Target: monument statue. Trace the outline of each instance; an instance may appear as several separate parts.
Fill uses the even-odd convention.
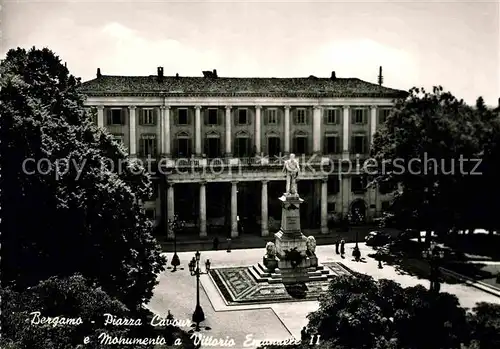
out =
[[[308,256],[313,256],[315,255],[316,241],[314,236],[310,236],[308,237],[307,238],[306,244],[307,250],[307,252],[306,252]]]
[[[283,172],[286,174],[286,190],[285,194],[294,194],[294,195],[298,194],[297,189],[297,182],[296,182],[300,168],[298,161],[295,158],[295,154],[290,154],[290,158],[284,162]]]
[[[276,247],[274,243],[272,242],[268,242],[266,245],[266,256],[269,258],[275,258],[276,256]]]

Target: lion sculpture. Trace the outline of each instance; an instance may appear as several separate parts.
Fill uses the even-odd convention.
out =
[[[314,256],[315,254],[316,245],[316,241],[314,236],[310,236],[308,237],[307,238],[306,244],[307,250],[307,255],[310,256]]]

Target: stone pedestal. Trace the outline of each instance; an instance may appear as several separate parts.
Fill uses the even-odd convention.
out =
[[[267,253],[263,258],[263,262],[249,268],[250,272],[258,282],[279,283],[289,284],[304,283],[314,281],[325,281],[333,276],[330,272],[318,264],[318,259],[314,253],[315,243],[315,238],[309,240],[310,248],[308,252],[308,238],[302,234],[300,224],[300,204],[305,201],[300,198],[298,194],[291,194],[287,193],[279,198],[282,204],[282,213],[281,228],[275,235],[275,244],[269,243],[266,247]]]

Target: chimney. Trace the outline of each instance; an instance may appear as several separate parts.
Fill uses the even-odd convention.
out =
[[[379,67],[379,71],[378,82],[379,86],[382,86],[383,82],[382,67],[382,66]]]
[[[217,75],[217,71],[215,68],[213,71],[213,77],[215,78],[219,77]]]
[[[335,80],[336,78],[336,73],[337,72],[333,71],[331,73],[331,80]]]
[[[157,70],[157,78],[158,82],[163,82],[164,74],[163,67],[158,67]]]
[[[101,75],[101,72],[100,68],[97,68],[97,75],[96,73],[97,78],[99,78],[103,75]]]

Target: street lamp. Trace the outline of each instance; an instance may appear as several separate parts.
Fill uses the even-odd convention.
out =
[[[168,225],[171,232],[172,230],[174,237],[174,254],[172,258],[171,265],[172,265],[174,269],[173,270],[175,273],[177,266],[181,265],[180,264],[180,260],[177,254],[176,245],[176,239],[178,230],[183,229],[185,225],[184,221],[178,219],[178,215],[174,215],[173,219],[172,220],[168,219]]]
[[[440,249],[437,245],[435,241],[432,241],[428,249],[422,251],[422,255],[424,259],[428,260],[431,268],[430,273],[430,291],[434,293],[439,293],[440,286],[439,279],[439,266],[440,262],[444,257],[444,250]]]
[[[202,308],[200,305],[200,284],[199,280],[201,275],[209,273],[210,269],[210,260],[208,259],[206,260],[205,265],[206,271],[202,272],[199,265],[200,259],[200,255],[201,255],[199,251],[197,251],[192,259],[189,263],[189,269],[191,276],[195,276],[197,281],[197,287],[196,306],[192,318],[192,320],[196,325],[195,331],[200,331],[199,323],[205,320],[205,316]]]

